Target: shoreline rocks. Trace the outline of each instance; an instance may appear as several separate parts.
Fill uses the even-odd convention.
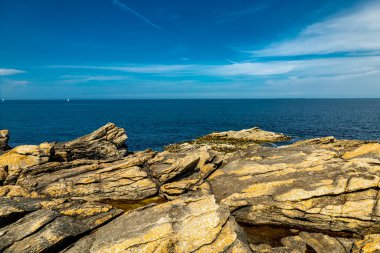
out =
[[[9,136],[9,131],[7,130],[0,130],[0,151],[5,151],[9,149],[10,147],[8,146]]]
[[[93,132],[69,142],[19,146],[0,155],[0,252],[236,252],[320,252],[375,252],[380,249],[380,143],[356,140],[338,140],[332,137],[315,138],[278,147],[260,144],[289,141],[288,136],[262,130],[257,128],[209,134],[189,142],[170,145],[162,153],[149,150],[128,153],[126,144],[127,136],[124,129],[110,123]]]

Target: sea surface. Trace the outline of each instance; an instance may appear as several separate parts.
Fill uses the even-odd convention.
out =
[[[67,141],[88,133],[109,122],[113,122],[126,129],[128,137],[127,143],[130,150],[142,150],[149,148],[160,150],[167,144],[190,140],[214,131],[237,130],[256,126],[266,130],[288,134],[296,140],[333,135],[338,138],[380,140],[380,99],[253,99],[251,100],[100,100],[42,101],[6,101],[0,104],[0,129],[10,129],[10,145],[14,146],[24,144],[36,144],[46,141]]]

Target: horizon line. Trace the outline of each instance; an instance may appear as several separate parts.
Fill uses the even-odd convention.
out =
[[[380,97],[297,97],[293,98],[285,97],[273,98],[267,97],[269,98],[70,98],[70,102],[75,101],[80,101],[103,100],[299,100],[308,99],[312,100],[325,99],[353,99],[380,99]],[[22,98],[18,99],[5,99],[4,97],[4,101],[0,103],[0,104],[5,103],[8,101],[66,101],[67,98],[59,98],[25,99]]]

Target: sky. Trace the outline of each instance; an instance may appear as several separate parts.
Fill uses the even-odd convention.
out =
[[[0,97],[7,99],[94,99],[205,98],[360,98],[380,97],[380,0],[217,0],[30,0],[0,0]]]

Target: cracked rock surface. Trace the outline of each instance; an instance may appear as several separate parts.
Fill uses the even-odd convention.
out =
[[[124,130],[111,122],[92,133],[68,142],[18,146],[0,154],[0,252],[212,252],[236,252],[347,253],[352,252],[359,253],[380,252],[380,145],[379,141],[337,140],[333,137],[327,137],[305,140],[277,147],[262,143],[289,141],[289,136],[266,131],[256,128],[210,134],[188,142],[169,145],[162,153],[149,150],[128,153],[126,144],[127,136]]]

